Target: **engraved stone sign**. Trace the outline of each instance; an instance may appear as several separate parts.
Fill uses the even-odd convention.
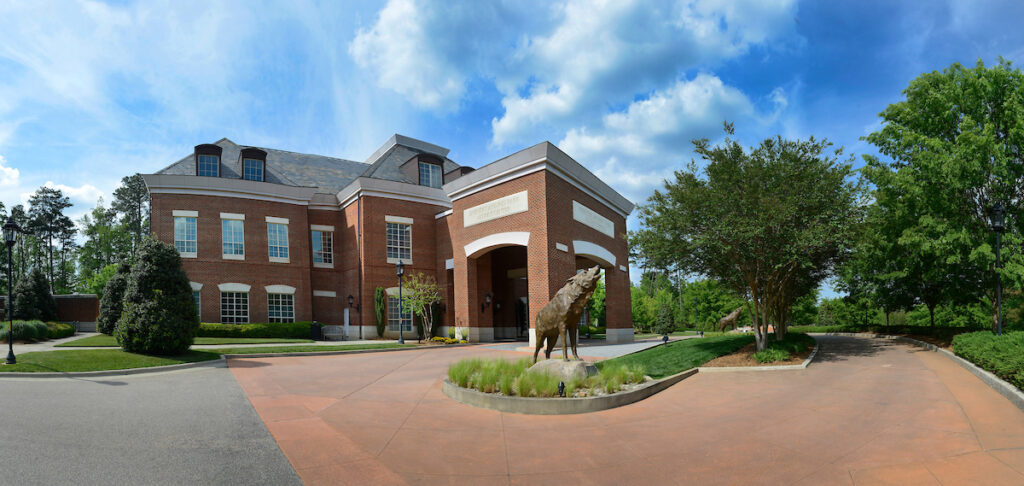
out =
[[[574,200],[573,203],[573,218],[577,221],[583,224],[599,231],[614,239],[614,223],[610,220],[602,216],[588,207]]]
[[[466,209],[463,214],[464,228],[510,215],[524,212],[528,210],[528,191],[524,191],[500,198]]]

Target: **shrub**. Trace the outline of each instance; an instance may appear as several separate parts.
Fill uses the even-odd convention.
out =
[[[280,323],[221,324],[217,323],[201,323],[196,337],[239,338],[275,338],[306,339],[310,338],[310,322]]]
[[[42,340],[47,339],[48,329],[46,324],[37,320],[28,321],[20,320],[13,321],[13,328],[14,340],[29,341]],[[0,331],[0,339],[6,341],[10,332],[10,324],[6,322],[2,324],[2,331]]]
[[[383,337],[386,329],[387,296],[384,287],[376,287],[374,295],[374,310],[376,321],[376,328],[378,337]]]
[[[132,268],[124,296],[124,309],[114,329],[114,335],[124,351],[146,354],[175,355],[185,353],[193,343],[199,324],[192,292],[188,278],[183,270],[180,255],[173,246],[150,237],[142,243],[136,255],[136,261]]]
[[[954,337],[952,342],[954,353],[988,371],[1013,384],[1018,388],[1024,390],[1024,331],[1005,332],[1001,337],[990,331],[981,331],[961,334]]]
[[[531,358],[523,358],[516,361],[510,361],[503,359],[494,359],[468,358],[449,366],[448,378],[455,385],[488,393],[500,393],[511,396],[536,397],[555,397],[558,393],[559,378],[549,374],[530,370]],[[625,384],[642,382],[646,379],[644,368],[639,365],[627,365],[623,364],[602,369],[599,375],[589,377],[584,380],[571,380],[565,383],[566,396],[571,396],[579,390],[580,394],[587,395],[596,390],[612,393],[619,391]]]
[[[769,348],[763,351],[756,352],[754,355],[754,359],[759,363],[769,363],[779,361],[787,361],[790,357],[790,353],[782,349]]]
[[[73,325],[60,322],[48,322],[45,324],[47,327],[47,337],[50,339],[58,339],[74,335],[76,331]]]
[[[55,300],[50,290],[48,281],[42,270],[37,267],[15,284],[13,298],[14,302],[13,311],[13,319],[30,320],[55,321],[57,317]]]
[[[117,265],[114,273],[107,281],[100,300],[99,316],[97,318],[97,331],[104,334],[111,335],[123,311],[124,304],[123,300],[131,270],[131,266],[126,260]]]

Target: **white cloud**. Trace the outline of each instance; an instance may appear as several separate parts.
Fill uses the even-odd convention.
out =
[[[0,156],[0,188],[9,188],[18,186],[20,181],[20,171],[16,168],[9,167],[6,162],[3,156]]]
[[[104,195],[104,192],[91,184],[86,183],[79,186],[70,186],[63,184],[57,184],[52,181],[48,181],[42,186],[60,190],[64,195],[68,196],[70,200],[90,204],[94,204],[98,199]]]

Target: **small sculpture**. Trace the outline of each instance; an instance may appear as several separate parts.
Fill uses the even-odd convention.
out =
[[[567,338],[571,340],[572,353],[575,359],[579,360],[577,348],[577,331],[580,318],[588,301],[596,288],[600,271],[600,266],[595,266],[587,270],[579,273],[568,279],[566,285],[558,291],[555,295],[539,312],[536,319],[535,333],[536,345],[533,362],[537,362],[538,354],[546,339],[547,343],[545,351],[545,357],[549,359],[559,336],[562,340],[563,360],[568,361],[567,346]]]
[[[725,330],[725,328],[731,325],[734,327],[738,318],[743,308],[744,307],[739,307],[726,316],[720,319],[718,325],[718,329],[720,332]]]

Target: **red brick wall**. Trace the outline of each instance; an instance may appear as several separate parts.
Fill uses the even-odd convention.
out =
[[[58,320],[64,322],[96,322],[99,311],[99,300],[97,296],[90,294],[86,295],[55,295]]]
[[[249,321],[254,322],[268,321],[267,294],[263,286],[280,284],[295,287],[295,321],[313,320],[313,310],[311,304],[309,226],[306,207],[301,205],[227,197],[163,194],[152,194],[152,233],[161,240],[173,244],[173,210],[198,210],[197,229],[197,258],[183,258],[183,266],[191,281],[203,284],[201,291],[201,320],[205,322],[220,322],[220,292],[217,286],[222,283],[241,283],[251,285],[249,296]],[[245,214],[244,229],[245,260],[226,260],[222,258],[221,212]],[[285,218],[289,219],[289,263],[270,263],[268,257],[266,216]]]

